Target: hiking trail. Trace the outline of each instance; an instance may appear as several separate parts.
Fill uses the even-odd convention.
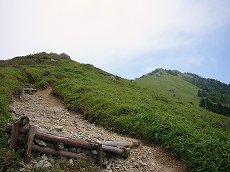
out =
[[[17,119],[22,116],[28,116],[31,124],[36,125],[39,129],[58,135],[74,137],[81,138],[85,140],[90,140],[94,141],[103,140],[129,141],[134,142],[141,142],[141,141],[127,136],[123,136],[114,132],[107,130],[100,126],[87,122],[84,118],[82,114],[77,113],[68,111],[64,106],[63,102],[57,97],[51,94],[52,88],[50,87],[44,90],[39,90],[32,95],[26,94],[22,94],[20,99],[15,99],[12,105],[16,110],[16,112],[13,117]],[[130,155],[127,159],[123,159],[116,157],[112,157],[108,160],[108,164],[106,168],[100,170],[103,172],[123,172],[125,171],[132,172],[185,172],[185,166],[183,162],[177,159],[165,151],[161,146],[153,144],[149,145],[142,144],[136,148],[131,149]]]

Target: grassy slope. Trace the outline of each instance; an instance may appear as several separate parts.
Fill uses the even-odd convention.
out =
[[[199,99],[197,95],[198,88],[190,83],[185,81],[180,75],[176,76],[171,75],[167,74],[162,74],[164,75],[150,75],[147,77],[143,77],[136,80],[135,82],[142,87],[152,90],[158,93],[163,95],[173,101],[182,101],[191,102],[197,105],[199,104]]]
[[[207,171],[230,171],[230,126],[229,128],[230,119],[225,117],[214,114],[200,108],[195,104],[196,100],[190,99],[187,101],[176,101],[169,96],[139,87],[136,83],[117,77],[117,81],[113,81],[107,78],[111,75],[90,65],[81,64],[67,60],[58,60],[54,65],[50,64],[45,66],[38,66],[34,64],[29,66],[25,66],[27,73],[25,78],[36,81],[36,86],[42,87],[52,83],[54,88],[53,92],[63,98],[66,106],[70,109],[84,113],[88,119],[101,124],[111,129],[150,141],[162,144],[173,153],[186,161],[189,166],[196,170]],[[21,83],[20,78],[24,74],[17,71],[18,77],[15,82]],[[176,92],[175,94],[181,98],[185,93]],[[2,93],[3,97],[8,97],[6,93]],[[22,69],[14,68],[14,70],[24,70]],[[20,84],[16,88],[21,88]],[[1,107],[6,108],[6,106]]]
[[[39,87],[45,87],[50,84],[54,83],[54,77],[49,75],[48,69],[56,68],[57,72],[59,66],[70,62],[69,60],[65,60],[61,59],[56,62],[52,62],[50,58],[45,58],[40,54],[35,57],[36,58],[31,57],[23,58],[18,58],[11,60],[6,63],[0,60],[0,123],[0,171],[19,171],[20,164],[21,160],[19,155],[13,150],[7,148],[7,139],[4,134],[3,129],[3,125],[13,120],[8,110],[8,107],[11,101],[13,96],[18,96],[22,93],[22,88],[27,86],[31,83],[33,83]],[[50,169],[38,169],[41,171],[45,171],[56,172],[65,170],[66,171],[98,171],[98,169],[95,165],[80,161],[70,166],[69,161],[64,158],[60,158],[62,159],[57,159],[53,165]],[[40,82],[36,82],[41,80],[45,76],[47,77]],[[24,65],[28,63],[29,65]],[[21,65],[17,65],[21,63]]]

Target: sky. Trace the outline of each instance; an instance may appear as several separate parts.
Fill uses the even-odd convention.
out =
[[[176,70],[183,72],[191,72],[208,78],[212,78],[230,84],[230,0],[0,0],[0,59],[6,59],[41,52],[67,53],[72,59],[81,63],[88,63],[116,75],[129,79],[137,78],[158,68],[162,68]]]

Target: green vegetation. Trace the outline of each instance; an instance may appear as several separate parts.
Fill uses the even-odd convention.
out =
[[[201,96],[200,102],[200,106],[210,110],[213,112],[224,115],[230,117],[230,108],[228,106],[224,105],[220,104],[222,103],[217,103],[212,101],[209,99],[205,97]]]
[[[166,70],[162,69],[157,69],[151,73],[136,80],[136,83],[140,86],[148,89],[158,93],[165,96],[168,99],[175,102],[189,102],[193,104],[198,105],[199,103],[199,99],[196,95],[199,88],[195,86],[184,80],[182,75],[181,74],[180,76],[178,71],[173,71],[169,70],[170,72]]]
[[[28,56],[1,62],[0,76],[4,76],[0,83],[0,93],[3,104],[0,104],[1,112],[1,120],[3,124],[10,119],[7,110],[11,95],[18,95],[21,89],[25,84],[32,83],[41,88],[51,85],[53,86],[53,93],[58,95],[62,98],[69,109],[83,113],[88,120],[102,125],[110,129],[137,137],[145,140],[151,142],[159,143],[168,149],[171,153],[176,155],[182,159],[187,163],[189,169],[196,171],[230,171],[230,119],[224,116],[218,115],[199,107],[199,98],[195,96],[199,89],[181,78],[175,75],[159,77],[155,80],[155,86],[151,88],[150,79],[147,83],[145,88],[141,87],[141,83],[131,81],[115,76],[116,80],[111,79],[112,75],[87,64],[80,64],[71,60],[43,53]],[[174,85],[172,89],[170,85]],[[175,71],[170,72],[175,73]]]
[[[193,84],[199,87],[200,89],[197,94],[199,98],[200,97],[201,97],[200,102],[200,106],[208,109],[213,112],[224,115],[230,117],[230,85],[225,84],[213,79],[207,79],[199,76],[195,74],[187,73],[188,75],[192,76],[192,79],[189,79],[188,81]]]
[[[0,171],[19,171],[21,159],[18,153],[8,148],[7,139],[4,134],[3,127],[5,123],[12,121],[12,118],[8,110],[9,105],[12,100],[12,97],[17,97],[21,94],[23,87],[27,86],[30,84],[34,84],[41,88],[53,83],[55,78],[55,71],[53,76],[50,76],[49,68],[56,67],[57,70],[60,65],[65,65],[65,63],[71,63],[72,61],[68,59],[68,60],[59,55],[54,54],[38,53],[40,54],[25,56],[27,57],[17,57],[13,59],[5,61],[0,61]],[[72,171],[76,170],[81,171],[97,171],[98,168],[91,164],[83,162],[79,162],[73,166],[67,165],[70,163],[65,159],[60,159],[47,171],[65,171],[63,170]],[[44,75],[47,78],[42,79]],[[40,171],[45,171],[44,169],[40,169]]]
[[[192,79],[188,80],[191,83],[197,86],[198,87],[202,90],[202,96],[207,98],[214,102],[219,103],[230,106],[230,85],[225,84],[213,79],[207,79],[195,74],[188,73],[186,74],[192,76]]]
[[[195,74],[189,73],[182,73],[178,71],[174,70],[168,70],[159,68],[154,71],[143,76],[137,80],[137,84],[142,87],[150,89],[159,92],[163,94],[169,98],[172,97],[185,100],[183,101],[189,101],[193,103],[198,104],[202,107],[207,109],[213,112],[224,115],[230,117],[230,85],[225,84],[213,79],[207,79]],[[172,94],[168,93],[171,92]]]

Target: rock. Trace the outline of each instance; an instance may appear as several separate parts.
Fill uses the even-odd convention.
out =
[[[108,79],[115,81],[118,80],[113,76],[108,76]]]
[[[61,126],[55,126],[54,129],[59,132],[62,132],[63,131],[63,127]]]
[[[49,162],[52,164],[56,163],[54,162],[56,161],[52,158],[49,158]]]
[[[39,146],[46,147],[47,147],[47,143],[43,141],[38,139],[34,139],[35,143],[39,145]]]
[[[70,59],[70,56],[64,53],[62,53],[59,55],[65,58]]]
[[[11,106],[9,106],[9,112],[15,113],[16,111],[15,107]]]
[[[25,170],[25,168],[21,168],[20,167],[19,172],[24,172]]]
[[[107,168],[107,167],[109,163],[109,162],[106,157],[105,159],[104,157],[103,166]]]
[[[44,153],[41,157],[42,160],[48,160],[48,158]]]
[[[82,151],[82,149],[81,148],[77,148],[76,152],[79,153],[83,152]]]
[[[41,160],[37,163],[36,163],[35,167],[38,168],[43,167],[44,168],[48,168],[52,166],[52,165],[49,161],[45,160]]]
[[[74,164],[74,163],[73,159],[71,159],[70,158],[69,163],[72,167]]]
[[[91,155],[91,151],[89,150],[85,150],[87,149],[81,151],[83,151],[83,152],[86,156],[90,156]]]
[[[147,166],[147,163],[145,163],[140,160],[140,165],[145,166]]]
[[[91,151],[93,155],[97,155],[97,151],[95,150],[93,150]]]
[[[55,147],[56,150],[64,150],[65,148],[64,144],[62,143],[56,143],[54,147]]]
[[[66,112],[65,115],[68,116],[71,114],[68,112]]]
[[[68,150],[68,151],[73,152],[75,152],[76,154],[77,151],[75,147],[70,147]]]

